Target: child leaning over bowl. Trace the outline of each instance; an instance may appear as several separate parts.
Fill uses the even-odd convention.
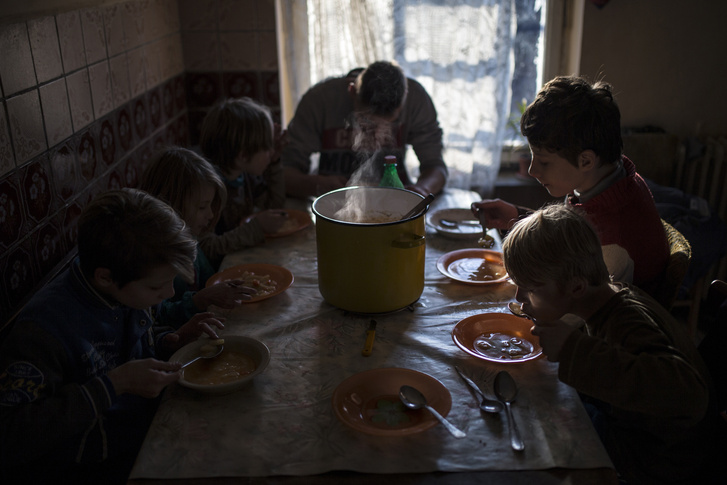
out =
[[[163,361],[176,350],[204,334],[217,339],[216,329],[224,327],[211,313],[200,313],[175,332],[157,326],[156,317],[159,303],[174,293],[172,282],[178,274],[191,279],[196,251],[196,242],[172,208],[146,193],[131,188],[101,194],[85,208],[78,222],[78,256],[67,269],[37,293],[19,313],[0,350],[0,483],[125,483],[154,413],[163,388],[180,378],[180,364]]]
[[[192,235],[199,240],[211,233],[225,204],[226,192],[224,184],[212,165],[199,155],[190,150],[182,148],[168,148],[153,158],[143,173],[140,188],[167,203],[182,217]],[[207,311],[211,304],[226,309],[234,308],[240,300],[249,299],[257,291],[242,285],[242,281],[236,280],[219,283],[206,289],[205,283],[216,271],[217,266],[211,263],[202,247],[198,245],[197,256],[194,262],[194,279],[190,282],[178,276],[174,282],[175,295],[163,301],[160,320],[165,324],[177,327],[199,312]],[[241,249],[235,245],[238,240],[234,230],[218,238],[226,241],[230,248]]]
[[[561,204],[546,206],[516,223],[503,242],[503,257],[507,272],[517,286],[516,298],[534,321],[532,332],[537,337],[549,361],[559,362],[558,378],[580,393],[617,471],[631,484],[652,484],[697,483],[711,460],[713,433],[719,418],[713,407],[710,377],[685,327],[642,290],[622,284],[612,284],[602,254],[599,239],[591,225],[578,209]],[[584,327],[576,328],[559,320],[566,313],[574,314],[586,321]]]
[[[285,202],[285,188],[280,153],[285,135],[273,121],[269,108],[247,97],[226,99],[209,110],[203,122],[200,141],[200,150],[222,177],[228,193],[227,203],[223,207],[214,232],[219,235],[234,230],[238,234],[246,234],[248,238],[247,246],[258,244],[264,241],[264,234],[275,233],[284,223],[286,213],[280,210]],[[230,250],[221,239],[208,236],[200,240],[201,246],[213,261],[220,259]]]

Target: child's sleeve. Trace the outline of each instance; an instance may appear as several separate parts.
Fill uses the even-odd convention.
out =
[[[704,414],[708,400],[708,389],[706,381],[692,362],[659,332],[654,330],[654,326],[643,323],[631,322],[632,331],[611,338],[618,344],[577,331],[571,334],[564,344],[559,361],[559,379],[583,393],[626,411],[642,413],[661,418],[678,418],[688,422],[697,422]]]
[[[237,227],[220,235],[209,233],[203,236],[199,240],[199,246],[214,266],[218,267],[223,257],[228,253],[238,251],[248,247],[259,245],[265,241],[265,236],[259,222],[254,219],[247,223],[243,223]]]
[[[185,291],[180,298],[174,301],[170,300],[164,300],[161,305],[159,316],[160,323],[177,329],[183,325],[196,314],[206,310],[198,309],[193,300],[195,292],[191,291]]]
[[[254,206],[260,209],[275,209],[282,208],[285,203],[286,197],[283,167],[280,158],[270,164],[265,171],[263,175],[267,189],[254,200]]]
[[[72,366],[62,345],[53,337],[29,321],[23,321],[21,330],[11,332],[6,339],[0,353],[0,427],[3,431],[0,443],[0,462],[16,466],[50,453],[67,455],[74,459],[98,452],[93,437],[98,435],[102,426],[101,415],[117,399],[111,382],[106,377],[94,377],[83,384],[68,383],[64,376]]]

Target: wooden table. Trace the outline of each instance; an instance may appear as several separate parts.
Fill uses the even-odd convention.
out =
[[[281,295],[225,312],[228,323],[223,335],[249,335],[265,342],[272,351],[271,363],[251,386],[231,394],[219,396],[198,394],[177,384],[167,390],[128,482],[136,485],[156,483],[205,484],[278,484],[388,483],[445,484],[494,483],[560,484],[571,483],[605,484],[618,483],[612,465],[592,427],[575,391],[557,380],[557,365],[544,359],[516,364],[492,364],[466,354],[453,343],[450,331],[457,322],[469,316],[487,312],[507,312],[507,303],[515,297],[512,283],[481,286],[466,285],[443,276],[435,266],[440,256],[452,250],[476,246],[476,239],[450,240],[428,226],[426,237],[425,289],[420,299],[411,308],[378,317],[374,350],[368,358],[360,354],[371,317],[339,310],[323,300],[317,287],[315,225],[301,231],[225,257],[221,269],[241,263],[272,263],[289,269],[295,276],[294,284]],[[392,437],[373,436],[349,428],[335,416],[331,398],[338,385],[348,377],[373,368],[412,368],[438,379],[452,395],[452,407],[447,419],[467,433],[467,438],[455,439],[440,425],[412,435]],[[513,409],[526,445],[522,453],[511,450],[505,413],[484,415],[478,408],[474,398],[454,370],[456,364],[491,393],[492,378],[498,370],[508,369],[521,387]],[[444,208],[466,208],[479,197],[473,192],[448,190],[431,205],[429,213]]]

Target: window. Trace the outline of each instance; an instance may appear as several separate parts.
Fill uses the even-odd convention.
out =
[[[377,59],[396,59],[408,75],[421,83],[433,99],[444,134],[445,160],[450,170],[448,186],[474,189],[484,195],[491,193],[501,165],[501,154],[519,142],[519,117],[522,100],[531,101],[541,84],[546,1],[557,3],[562,0],[359,0],[302,0],[306,4],[281,2],[279,40],[281,47],[281,89],[284,99],[284,114],[291,112],[308,86],[326,77],[345,74],[350,68],[364,66]],[[416,157],[407,155],[406,166],[413,178],[418,177]]]
[[[515,0],[517,21],[517,29],[514,44],[514,70],[512,82],[512,95],[508,130],[505,138],[506,144],[517,144],[522,141],[519,130],[519,121],[523,106],[532,102],[543,81],[543,52],[545,25],[545,0]]]

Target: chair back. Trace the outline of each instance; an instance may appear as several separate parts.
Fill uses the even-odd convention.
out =
[[[682,234],[666,221],[662,220],[662,223],[666,232],[670,253],[668,262],[664,272],[657,285],[652,295],[664,308],[670,310],[676,298],[687,271],[691,258],[692,252],[691,247],[688,241]]]

